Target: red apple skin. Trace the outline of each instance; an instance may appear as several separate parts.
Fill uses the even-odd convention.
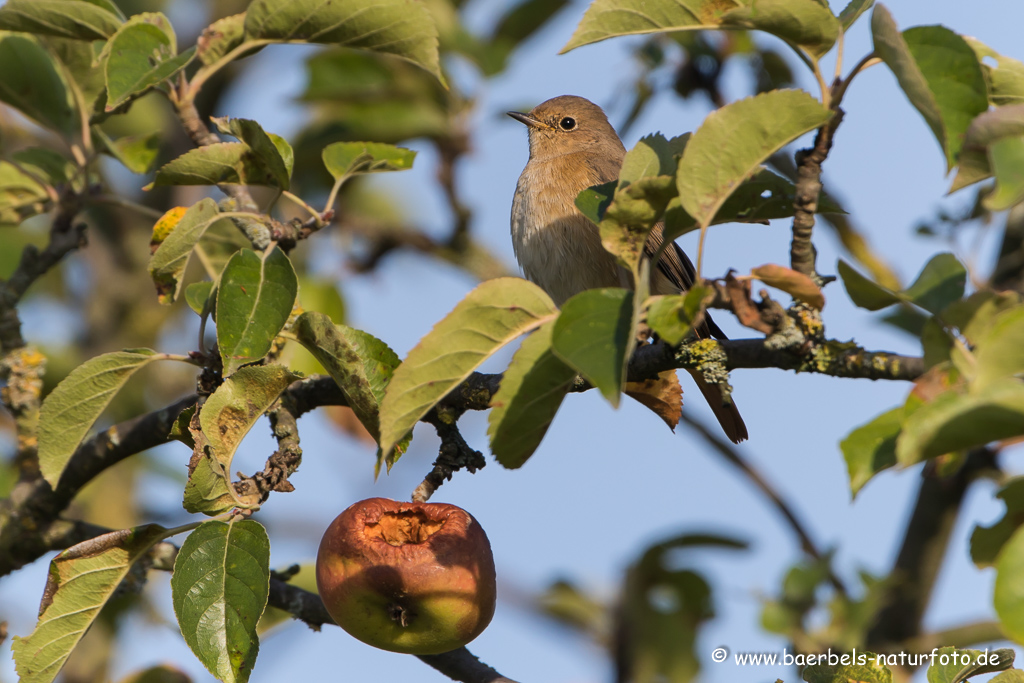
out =
[[[496,598],[496,576],[490,545],[482,526],[467,512],[457,506],[441,503],[408,503],[373,497],[354,504],[338,516],[327,529],[320,544],[316,567],[318,591],[329,613],[342,628],[357,639],[382,649],[409,654],[437,654],[465,646],[484,630],[493,616]],[[379,530],[396,519],[422,519],[437,530],[421,541],[394,545],[382,538]]]

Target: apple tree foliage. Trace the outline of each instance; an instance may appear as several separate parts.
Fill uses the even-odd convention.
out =
[[[53,681],[85,638],[103,639],[154,568],[169,571],[174,610],[184,641],[220,681],[246,681],[257,659],[261,629],[288,616],[316,623],[300,580],[270,570],[270,539],[258,516],[273,492],[288,492],[301,458],[296,417],[319,407],[376,453],[377,472],[397,466],[419,421],[433,425],[443,441],[438,464],[414,495],[425,499],[456,469],[481,467],[484,459],[457,432],[466,410],[489,410],[489,450],[504,468],[525,467],[564,400],[593,388],[616,407],[624,395],[637,399],[672,427],[683,417],[675,369],[693,370],[727,390],[730,369],[767,367],[910,383],[905,401],[850,431],[835,452],[846,460],[853,496],[883,470],[924,464],[938,485],[967,487],[977,474],[997,476],[996,456],[1024,434],[1024,63],[942,26],[903,27],[885,5],[855,0],[836,14],[821,0],[594,0],[563,51],[626,36],[641,36],[630,124],[654,95],[658,70],[673,70],[676,95],[706,94],[718,108],[696,130],[648,135],[629,151],[617,181],[582,191],[576,203],[640,287],[582,292],[559,309],[540,288],[508,273],[473,236],[451,169],[470,144],[464,116],[474,101],[446,77],[446,62],[458,55],[488,79],[502,72],[516,49],[566,4],[553,0],[515,2],[487,36],[464,27],[457,0],[217,0],[202,31],[178,36],[160,0],[8,0],[0,9],[0,268],[0,346],[10,455],[0,478],[0,564],[5,575],[55,549],[36,627],[13,638],[16,669],[26,683]],[[940,216],[925,232],[960,230],[971,220],[998,221],[1004,231],[1000,262],[992,273],[972,272],[948,252],[933,257],[905,287],[819,183],[835,132],[842,126],[844,96],[867,68],[888,69],[936,139],[955,191],[976,193],[971,217]],[[601,642],[628,679],[690,681],[701,668],[694,641],[715,607],[708,579],[665,558],[698,547],[743,548],[731,538],[685,535],[650,546],[627,570],[616,607],[562,581],[538,599],[538,610]],[[855,591],[841,586],[828,554],[808,550],[764,606],[763,627],[790,639],[801,652],[913,647],[928,596],[922,576],[864,577]],[[461,268],[483,281],[402,360],[380,338],[347,325],[336,283],[318,272],[303,245],[327,240],[337,230],[354,270],[370,270],[393,250],[410,249]],[[791,262],[715,277],[707,274],[685,295],[650,296],[642,244],[659,221],[673,239],[723,223],[792,219]],[[209,116],[252,55],[274,44],[317,44],[307,61],[309,122],[291,141],[248,119]],[[1024,485],[1003,477],[1004,519],[973,531],[970,553],[977,566],[996,568],[993,623],[950,633],[947,651],[978,660],[969,646],[1000,639],[1024,643]],[[172,529],[153,523],[111,530],[144,511],[106,480],[82,489],[114,464],[170,440],[181,442],[181,505],[195,520]],[[410,228],[359,177],[411,168],[416,153],[397,144],[416,137],[433,145],[455,224],[447,242]],[[833,267],[852,302],[920,339],[920,357],[901,356],[830,338],[823,287],[837,278],[818,272],[812,241],[814,225],[836,231],[850,255]],[[25,343],[19,311],[42,299],[56,300],[74,341],[38,346]],[[260,417],[269,416],[278,447],[261,473],[232,475],[233,458]],[[757,336],[740,342],[695,340],[691,332],[709,307],[729,310]],[[996,663],[930,668],[928,681],[951,683],[1000,669],[999,681],[1021,678],[1006,650]],[[889,667],[808,666],[806,681],[891,681]],[[750,67],[757,85],[750,97],[726,103],[717,80],[727,62]],[[857,21],[870,23],[873,52],[844,56],[842,35]],[[522,342],[502,376],[476,372],[489,357],[517,339]],[[789,296],[789,306],[750,291],[755,279]],[[794,69],[806,69],[820,87],[813,93],[794,88]],[[810,132],[814,146],[793,156],[786,146]],[[780,38],[788,56],[757,42],[763,33]],[[653,603],[654,589],[673,593],[672,609]],[[808,620],[814,608],[825,608],[829,623]],[[835,77],[824,72],[824,58],[839,62]],[[823,606],[819,589],[829,584],[834,598]],[[140,461],[122,479],[154,466]]]

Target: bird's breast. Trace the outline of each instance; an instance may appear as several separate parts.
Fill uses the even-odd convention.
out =
[[[625,286],[622,275],[614,257],[602,247],[597,227],[575,207],[575,197],[584,189],[601,181],[579,172],[565,173],[566,164],[554,163],[567,160],[563,158],[540,163],[532,161],[528,163],[519,180],[512,204],[511,229],[514,251],[526,277],[546,291],[559,306],[578,292],[591,288]]]

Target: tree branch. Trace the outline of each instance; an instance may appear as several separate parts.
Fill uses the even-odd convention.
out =
[[[813,279],[818,280],[815,265],[816,253],[811,240],[821,187],[822,165],[831,149],[834,133],[841,122],[844,114],[841,109],[836,108],[833,116],[825,125],[818,129],[813,148],[809,150],[801,150],[797,156],[797,179],[795,188],[794,213],[790,254],[792,269],[809,276]]]
[[[18,266],[7,281],[0,280],[0,380],[6,384],[0,392],[0,398],[14,417],[18,443],[15,461],[21,480],[31,480],[39,477],[37,450],[37,431],[46,361],[45,357],[35,349],[27,347],[21,332],[21,322],[17,306],[32,284],[62,260],[65,255],[85,244],[85,224],[75,225],[74,221],[81,207],[81,198],[69,188],[63,191],[51,224],[48,244],[41,253],[33,244],[23,247]]]
[[[21,336],[20,321],[17,316],[16,307],[31,285],[60,261],[68,253],[83,246],[85,242],[85,224],[74,225],[74,220],[81,207],[81,200],[72,190],[66,190],[59,203],[50,228],[49,242],[41,253],[34,245],[28,245],[23,248],[19,264],[9,279],[0,283],[0,347],[5,355],[11,351],[26,346]]]
[[[98,434],[81,445],[69,461],[55,491],[42,477],[18,482],[8,500],[0,502],[0,577],[34,561],[54,547],[54,539],[67,531],[58,518],[81,488],[106,469],[130,456],[168,442],[167,434],[181,410],[195,402],[195,397],[191,396],[163,409],[146,414],[118,424]]]
[[[315,630],[320,630],[321,626],[335,624],[318,595],[289,584],[276,578],[271,578],[268,605],[285,611]],[[453,680],[465,683],[515,683],[480,661],[464,647],[457,650],[436,655],[421,655],[417,657]]]
[[[432,470],[415,490],[412,495],[412,500],[418,502],[426,502],[443,483],[451,479],[455,471],[465,468],[473,473],[487,465],[483,454],[469,446],[458,430],[457,420],[463,411],[442,408],[433,410],[422,420],[434,426],[441,441],[438,458],[434,462]]]
[[[210,131],[203,121],[191,96],[186,96],[187,84],[182,76],[182,80],[176,92],[172,92],[171,100],[174,105],[183,128],[188,136],[198,148],[222,142],[218,136]],[[258,207],[248,189],[245,185],[221,184],[217,187],[228,196],[235,199],[241,211],[258,212]],[[265,248],[267,244],[259,245],[250,238],[258,248]]]
[[[845,378],[881,379],[913,381],[925,372],[922,358],[884,352],[868,351],[851,342],[828,340],[817,342],[806,340],[796,349],[791,348],[786,339],[773,335],[763,339],[701,340],[685,344],[676,350],[661,342],[639,347],[629,366],[630,381],[652,377],[667,369],[702,369],[709,364],[720,364],[725,370],[763,368],[774,368],[827,375]]]
[[[698,340],[674,349],[662,342],[640,346],[629,364],[629,381],[641,381],[673,368],[697,369],[711,377],[738,368],[777,368],[856,378],[913,380],[923,373],[923,359],[882,352],[869,352],[853,344],[832,341],[814,342],[790,331],[762,339],[730,340]],[[41,479],[19,483],[0,509],[0,577],[38,558],[50,548],[39,540],[37,530],[50,527],[86,483],[120,460],[166,442],[171,425],[181,411],[196,400],[193,395],[163,409],[120,423],[83,443],[71,459],[55,492]],[[487,410],[501,380],[501,374],[474,373],[443,399],[425,421],[435,420],[442,438],[442,450],[432,474],[438,485],[454,470],[466,466],[483,466],[478,453],[465,444],[454,425],[465,410]],[[312,377],[292,384],[281,397],[294,420],[315,407],[347,404],[344,395],[330,377]],[[579,381],[572,391],[586,391],[590,385]],[[298,463],[280,463],[286,473]],[[799,342],[801,354],[785,345]],[[452,458],[444,460],[446,444]]]
[[[873,648],[884,643],[899,643],[919,637],[922,618],[929,603],[948,544],[967,489],[979,474],[996,468],[995,453],[987,448],[971,450],[960,468],[953,476],[943,477],[938,474],[934,462],[930,462],[924,469],[916,503],[905,531],[901,548],[890,574],[892,581],[884,601],[866,638],[866,647]]]
[[[264,470],[251,477],[240,475],[241,480],[234,484],[236,492],[241,498],[257,495],[261,502],[265,502],[272,491],[283,492],[294,492],[294,487],[287,478],[298,469],[302,458],[298,428],[293,402],[289,394],[283,394],[267,413],[270,421],[274,436],[278,443],[278,449],[268,458]]]

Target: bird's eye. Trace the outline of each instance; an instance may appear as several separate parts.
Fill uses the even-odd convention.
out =
[[[560,120],[559,125],[563,130],[568,131],[575,129],[577,124],[575,119],[571,117],[564,117]]]

